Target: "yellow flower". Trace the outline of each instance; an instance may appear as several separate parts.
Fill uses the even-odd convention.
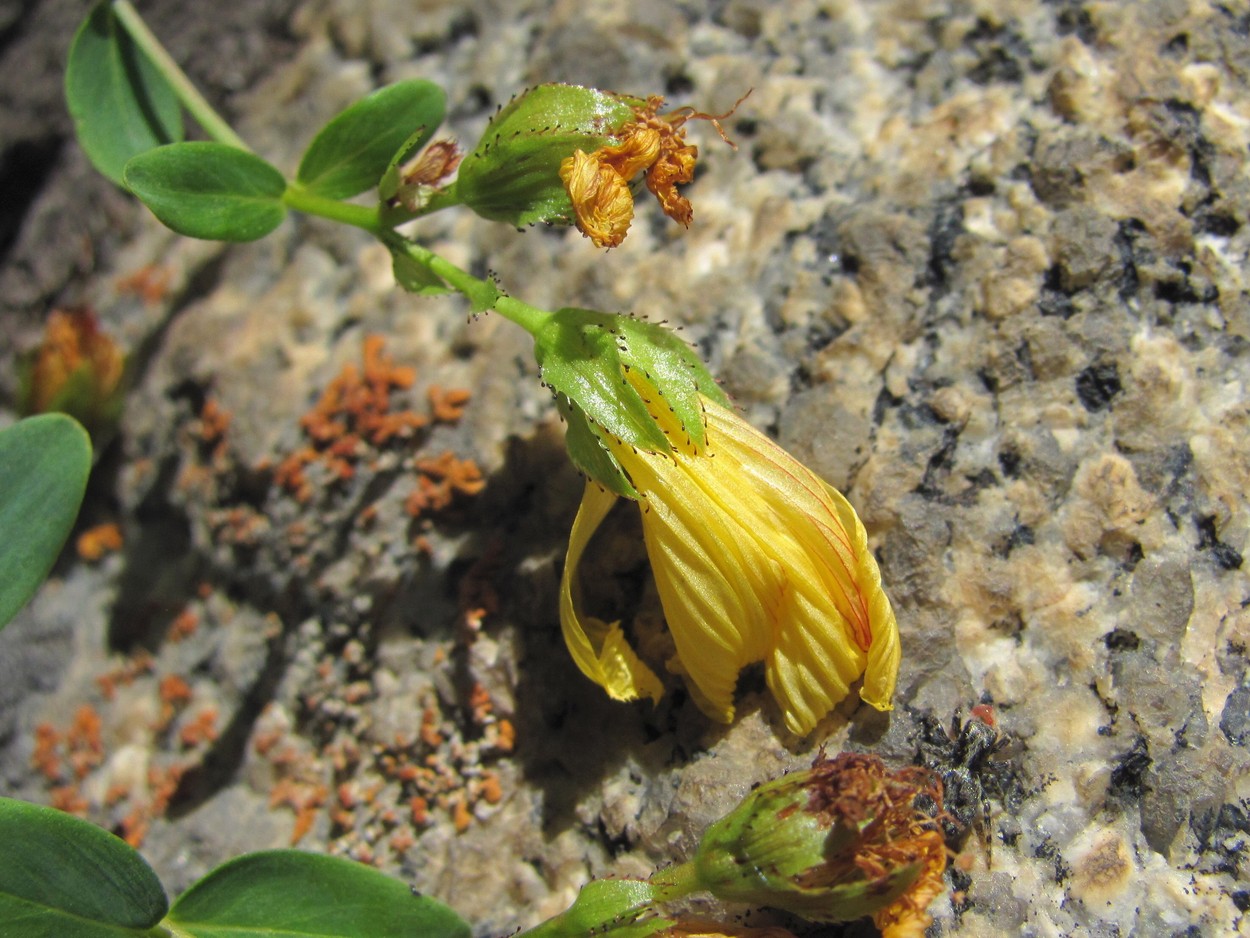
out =
[[[783,710],[786,727],[804,735],[846,695],[851,684],[864,675],[860,696],[877,710],[890,710],[900,657],[898,629],[862,524],[845,498],[773,442],[730,411],[703,396],[706,432],[702,445],[691,439],[655,391],[634,368],[625,374],[672,445],[672,453],[648,452],[609,437],[604,442],[639,494],[645,543],[676,652],[669,669],[683,674],[696,702],[712,719],[732,721],[738,673],[749,663],[764,662],[766,683]],[[663,687],[653,671],[631,649],[619,625],[582,614],[576,574],[588,542],[617,497],[590,481],[572,529],[561,589],[562,633],[579,668],[616,699],[660,698]]]
[[[684,108],[663,116],[657,115],[664,98],[652,95],[643,106],[634,108],[634,118],[614,132],[620,143],[601,147],[590,153],[577,149],[561,163],[559,174],[569,195],[579,229],[598,247],[615,247],[623,241],[633,217],[633,199],[628,184],[638,172],[646,171],[646,184],[667,215],[685,226],[692,222],[692,209],[689,201],[678,193],[676,186],[693,181],[698,149],[684,139],[684,124],[691,119],[710,120],[728,143],[718,121],[734,111],[716,117]]]

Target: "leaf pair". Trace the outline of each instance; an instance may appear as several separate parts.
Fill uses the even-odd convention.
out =
[[[428,938],[468,938],[470,928],[457,915],[437,901],[414,895],[403,883],[351,861],[291,850],[275,850],[246,855],[221,865],[195,884],[170,907],[161,883],[143,858],[121,840],[87,822],[41,806],[0,797],[0,918],[4,935],[25,938],[125,938],[151,935],[158,924],[185,938],[238,938],[275,933],[294,938],[395,938],[418,935]]]
[[[288,182],[276,168],[252,153],[223,142],[185,142],[179,94],[161,70],[136,43],[108,1],[98,4],[81,26],[70,49],[66,75],[66,95],[79,140],[92,163],[106,176],[135,193],[165,225],[182,234],[211,240],[248,241],[262,237],[277,227],[285,216]],[[427,80],[407,80],[385,87],[345,109],[320,130],[303,156],[295,181],[306,194],[332,200],[350,198],[378,185],[386,172],[427,143],[445,116],[443,90]]]

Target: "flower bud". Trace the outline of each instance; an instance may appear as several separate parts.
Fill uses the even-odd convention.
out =
[[[477,144],[461,163],[455,191],[461,202],[483,217],[520,226],[537,223],[570,224],[574,221],[573,205],[560,174],[560,164],[576,150],[591,151],[617,142],[616,131],[633,119],[635,109],[645,101],[595,89],[565,84],[542,84],[520,94],[497,112]]]
[[[719,121],[733,113],[710,115],[685,107],[660,115],[663,97],[636,98],[573,85],[547,84],[536,87],[514,99],[495,116],[481,140],[460,166],[454,197],[484,217],[520,225],[537,223],[574,224],[598,247],[613,247],[622,243],[634,215],[632,181],[644,173],[646,186],[669,217],[687,227],[692,221],[692,206],[676,187],[693,181],[698,149],[685,140],[685,123],[696,119],[710,121],[729,145]]]
[[[535,351],[544,384],[551,389],[569,426],[566,441],[572,459],[582,472],[618,495],[637,499],[638,494],[619,461],[605,443],[613,440],[651,453],[697,452],[705,443],[705,420],[702,396],[719,403],[727,403],[724,395],[693,349],[665,326],[634,317],[566,307],[555,312],[535,334]]]
[[[776,907],[818,922],[848,921],[872,914],[887,936],[921,934],[928,919],[923,910],[941,890],[947,852],[934,818],[916,810],[915,799],[923,795],[940,811],[941,783],[929,770],[913,766],[890,773],[875,756],[844,753],[832,759],[819,758],[809,770],[792,773],[756,788],[734,811],[707,830],[692,861],[700,886],[722,899]]]
[[[42,342],[24,362],[21,384],[22,410],[26,415],[54,411],[70,414],[85,426],[98,443],[101,435],[110,433],[119,419],[123,394],[124,356],[114,340],[101,330],[93,311],[85,309],[55,310],[48,317]]]

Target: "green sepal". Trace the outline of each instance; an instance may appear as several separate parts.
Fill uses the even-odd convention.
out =
[[[586,309],[562,308],[547,320],[535,335],[535,353],[544,383],[585,415],[597,433],[604,434],[649,451],[671,452],[671,445],[649,413],[645,403],[625,379],[618,325],[622,317]]]
[[[626,348],[620,356],[624,365],[641,370],[649,383],[659,391],[690,434],[693,443],[701,446],[705,439],[705,423],[700,396],[705,397],[726,408],[731,406],[727,397],[692,347],[663,323],[657,323],[631,316],[618,316],[617,328]]]
[[[623,497],[639,497],[618,461],[603,444],[612,439],[648,452],[671,453],[675,447],[701,446],[706,439],[702,397],[727,405],[727,399],[692,348],[664,325],[622,315],[568,307],[557,311],[535,331],[535,350],[543,381],[553,392],[569,425],[568,446],[575,464],[591,478]],[[648,404],[627,376],[631,371],[647,391],[652,406],[668,405],[689,438],[670,440],[647,408]]]
[[[402,181],[400,170],[403,163],[428,141],[432,133],[427,133],[426,128],[420,127],[409,135],[395,151],[387,165],[378,184],[378,194],[381,201],[386,202],[396,197],[400,190]]]
[[[287,182],[278,170],[254,154],[217,142],[186,142],[157,147],[131,159],[125,166],[124,182],[166,226],[181,234],[202,239],[240,242],[260,239],[279,225],[287,213],[282,199]]]
[[[7,798],[0,798],[0,934],[23,938],[119,938],[148,936],[165,914],[168,904],[162,884],[142,857],[119,838],[90,823],[57,810]]]
[[[472,151],[461,162],[455,187],[457,199],[483,217],[519,226],[538,223],[571,224],[574,218],[572,205],[559,175],[560,164],[578,149],[588,153],[619,141],[614,132],[634,117],[634,109],[646,103],[641,99],[574,85],[545,83],[520,94],[499,110]]]
[[[332,199],[348,198],[379,185],[388,171],[427,143],[440,125],[445,115],[445,94],[439,86],[426,80],[414,79],[395,83],[377,90],[339,113],[320,130],[302,157],[296,179],[311,192]]]
[[[580,409],[572,407],[568,399],[557,395],[557,406],[567,425],[565,440],[566,447],[575,466],[586,476],[598,482],[620,497],[637,500],[640,496],[617,459],[608,449]]]
[[[108,1],[96,4],[76,32],[67,57],[64,90],[78,142],[95,168],[119,186],[123,184],[123,171],[127,162],[134,156],[161,145],[181,141],[184,135],[181,106],[173,89],[150,59],[140,50],[114,14]]]

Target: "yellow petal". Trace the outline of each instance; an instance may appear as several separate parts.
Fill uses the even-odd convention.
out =
[[[861,522],[843,497],[782,449],[730,411],[706,400],[707,444],[705,452],[646,453],[621,444],[611,448],[642,495],[643,527],[653,572],[680,663],[697,704],[713,718],[728,722],[734,714],[733,696],[739,671],[750,662],[764,661],[767,684],[783,710],[786,725],[795,733],[806,734],[847,694],[850,684],[866,674],[861,696],[875,708],[889,709],[899,658],[897,627]]]
[[[664,692],[659,679],[637,656],[628,643],[618,623],[606,623],[596,618],[582,615],[577,573],[586,546],[617,498],[594,483],[588,483],[572,529],[560,590],[560,616],[562,633],[574,661],[586,676],[604,688],[612,699],[627,701],[646,696],[657,702]]]
[[[771,646],[773,627],[781,597],[774,584],[784,575],[759,539],[772,535],[768,530],[745,527],[741,522],[753,492],[732,490],[733,478],[718,472],[715,459],[690,455],[679,450],[670,456],[640,452],[628,447],[613,447],[638,490],[648,496],[640,503],[645,541],[660,598],[681,666],[697,704],[710,717],[728,723],[734,715],[733,695],[740,670],[750,662],[763,660]]]

